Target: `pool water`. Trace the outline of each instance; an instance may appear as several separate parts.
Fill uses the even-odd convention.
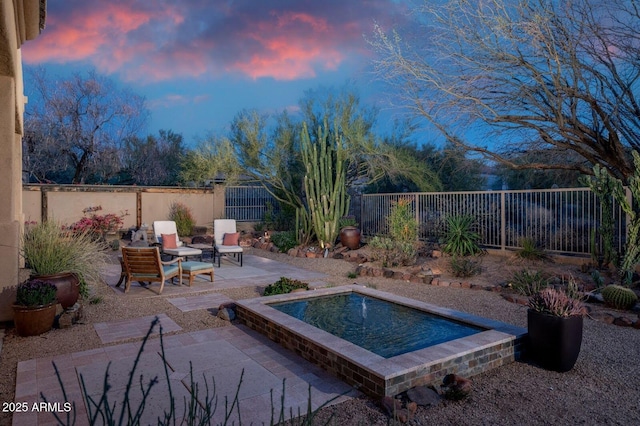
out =
[[[383,357],[388,358],[425,348],[485,331],[485,329],[467,324],[463,324],[452,320],[394,303],[352,292],[343,294],[270,304],[271,307],[370,351]]]

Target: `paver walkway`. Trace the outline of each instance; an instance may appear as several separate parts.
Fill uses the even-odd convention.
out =
[[[135,408],[141,400],[140,374],[145,385],[157,375],[158,383],[151,388],[141,424],[154,424],[169,406],[169,386],[174,398],[178,423],[185,411],[184,397],[188,402],[190,389],[198,389],[197,399],[200,404],[205,404],[207,385],[212,398],[214,380],[218,402],[212,424],[223,423],[225,416],[225,398],[231,403],[242,377],[238,395],[240,412],[234,409],[229,418],[229,424],[270,424],[273,406],[277,421],[284,382],[285,413],[306,413],[310,389],[312,410],[335,397],[333,404],[357,395],[357,391],[305,360],[245,326],[233,326],[163,336],[164,360],[157,331],[149,338],[136,368],[130,400]],[[59,409],[61,418],[65,420],[65,402],[75,403],[69,414],[76,417],[76,426],[88,425],[88,412],[83,396],[83,382],[88,396],[96,400],[103,394],[107,369],[109,386],[108,399],[119,414],[128,378],[141,345],[141,341],[121,343],[116,342],[144,336],[148,330],[153,316],[93,324],[96,332],[105,346],[97,349],[19,362],[17,369],[15,402],[26,402],[29,408],[26,412],[14,414],[13,425],[45,426],[57,424],[51,408]],[[246,255],[244,267],[223,263],[221,268],[215,268],[214,288],[267,285],[284,276],[320,284],[325,275],[308,271],[268,259]],[[211,290],[212,283],[205,279],[197,279],[192,287],[166,285],[162,295],[158,296],[155,291],[133,284],[128,295],[114,286],[120,277],[119,265],[111,265],[105,274],[105,279],[115,292],[125,297],[165,297],[182,311],[197,309],[217,309],[220,304],[231,300],[218,293],[201,293]],[[165,314],[159,312],[158,316],[164,332],[180,332],[180,327]],[[41,402],[41,392],[51,404],[44,412],[33,411],[33,404]],[[52,362],[56,363],[67,397],[62,393]]]

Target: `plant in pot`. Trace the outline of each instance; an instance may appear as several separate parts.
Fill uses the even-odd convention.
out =
[[[528,307],[528,325],[529,347],[533,360],[544,368],[561,372],[571,371],[576,362],[581,348],[583,324],[583,316],[586,312],[584,304],[579,300],[570,297],[562,290],[548,287],[530,297]]]
[[[19,285],[17,289],[16,300],[12,307],[14,312],[14,322],[18,335],[25,337],[38,335],[48,331],[52,328],[55,318],[57,301],[56,297],[57,287],[51,282],[46,280],[36,279],[30,279]]]
[[[105,243],[95,239],[90,232],[75,232],[70,229],[66,229],[51,220],[28,227],[23,234],[21,253],[25,260],[26,267],[31,269],[31,277],[50,281],[58,288],[57,297],[63,308],[69,308],[75,304],[80,294],[84,297],[88,297],[88,283],[101,281],[101,271],[107,257]]]

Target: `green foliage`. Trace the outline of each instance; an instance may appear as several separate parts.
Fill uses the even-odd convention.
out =
[[[286,253],[292,248],[297,247],[297,241],[295,231],[282,231],[280,232],[275,232],[271,234],[271,240],[280,250],[282,252]]]
[[[509,282],[510,286],[518,293],[525,296],[531,296],[537,293],[543,289],[549,286],[550,280],[539,271],[533,272],[533,273],[526,269],[522,269],[522,270],[514,272]]]
[[[532,238],[528,237],[520,238],[520,244],[521,248],[516,251],[516,256],[522,259],[528,260],[539,261],[543,261],[550,260],[549,256],[540,245]]]
[[[352,271],[347,274],[347,277],[350,279],[354,279],[358,277],[357,273]]]
[[[380,261],[384,267],[392,267],[404,265],[411,265],[415,263],[417,255],[416,242],[408,243],[394,240],[388,237],[374,236],[369,242],[369,246],[372,250],[371,257],[374,261]]]
[[[597,165],[593,167],[594,176],[590,177],[586,177],[582,180],[598,198],[600,202],[602,214],[601,222],[599,226],[593,229],[591,236],[591,255],[593,260],[601,267],[610,263],[614,263],[617,259],[617,254],[614,247],[614,232],[615,222],[613,214],[613,206],[614,194],[621,190],[621,183],[607,172],[605,169]],[[602,254],[598,248],[597,237],[599,234],[602,241]]]
[[[267,296],[279,294],[285,294],[290,292],[296,289],[303,289],[308,290],[308,284],[298,280],[285,277],[281,277],[279,280],[274,283],[267,286],[264,291],[263,296]]]
[[[566,317],[585,314],[585,309],[584,304],[579,300],[569,297],[563,290],[559,290],[551,287],[547,287],[531,296],[528,304],[529,308],[537,312],[560,317]]]
[[[62,227],[53,220],[49,220],[26,228],[22,238],[21,247],[21,253],[25,260],[27,267],[31,269],[34,275],[52,275],[64,272],[71,272],[77,274],[81,281],[96,283],[102,280],[101,272],[107,258],[105,251],[106,247],[104,243],[95,239],[91,233],[75,233]]]
[[[386,219],[390,237],[397,242],[414,244],[418,239],[418,235],[419,225],[413,213],[412,204],[413,198],[399,198],[396,202],[392,202],[391,210],[389,215]]]
[[[179,202],[173,202],[170,207],[169,214],[169,220],[175,221],[178,235],[183,236],[189,236],[193,235],[193,228],[195,225],[195,220],[192,213],[191,209],[184,204]]]
[[[116,251],[120,250],[120,242],[118,239],[114,239],[109,242],[109,246],[112,251]]]
[[[443,244],[442,248],[443,252],[450,255],[466,256],[479,254],[483,252],[478,243],[481,237],[478,233],[474,231],[475,223],[475,218],[470,215],[453,215],[446,218],[446,227],[443,236]]]
[[[341,229],[348,226],[357,227],[359,226],[354,216],[345,216],[341,218],[340,217],[338,224],[339,229]]]
[[[609,285],[604,288],[601,293],[605,303],[610,306],[616,309],[626,310],[634,307],[638,300],[637,296],[633,290],[629,288],[617,285]]]
[[[55,285],[49,281],[38,279],[31,279],[17,286],[17,292],[15,304],[23,306],[34,306],[48,305],[55,302],[57,289]]]
[[[598,270],[594,270],[591,274],[592,279],[597,289],[604,287],[604,279]]]
[[[346,182],[347,160],[343,144],[342,136],[329,134],[327,123],[325,121],[324,128],[318,128],[317,143],[312,143],[305,124],[303,124],[301,151],[306,171],[304,178],[304,186],[308,207],[309,217],[315,234],[322,248],[327,244],[333,244],[339,234],[338,221],[347,214],[349,207],[349,198],[346,192]]]
[[[481,262],[477,259],[473,259],[468,257],[459,257],[454,255],[450,260],[450,267],[452,272],[455,277],[469,277],[480,274],[482,270],[481,266]]]

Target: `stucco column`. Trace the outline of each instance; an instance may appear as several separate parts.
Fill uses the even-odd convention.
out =
[[[0,272],[0,321],[8,321],[13,317],[11,306],[15,297],[15,287],[18,283],[19,263],[19,238],[20,224],[16,213],[19,206],[20,188],[21,162],[16,160],[21,158],[21,137],[16,132],[16,87],[14,77],[0,76],[0,217]]]

